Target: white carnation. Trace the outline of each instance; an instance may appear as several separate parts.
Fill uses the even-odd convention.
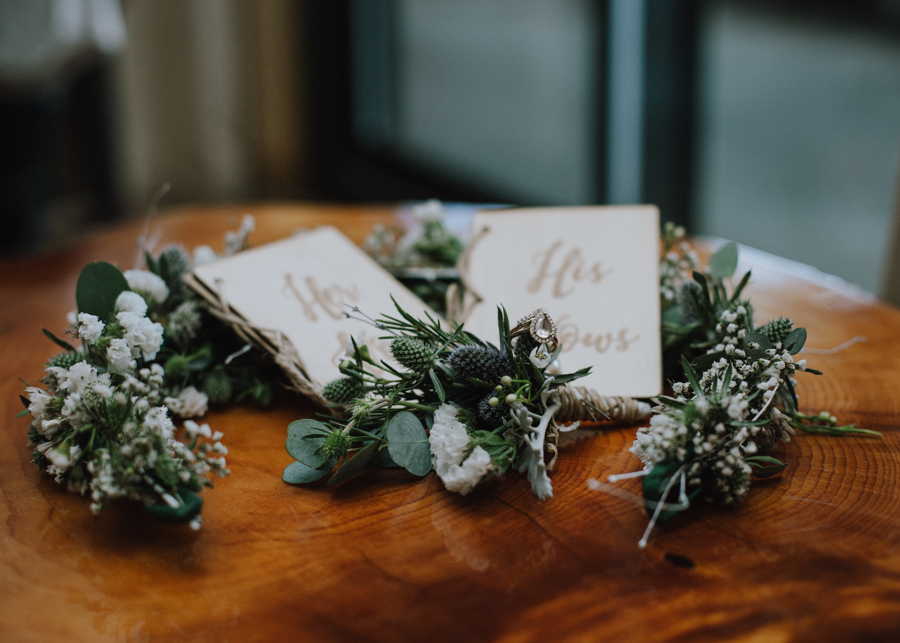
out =
[[[142,296],[136,292],[132,291],[123,291],[117,298],[115,305],[117,312],[133,312],[142,316],[146,314],[148,307],[146,302]]]
[[[94,343],[100,336],[104,328],[104,324],[97,316],[86,313],[78,313],[77,318],[78,324],[76,332],[77,336],[85,340],[90,343]]]
[[[68,369],[63,376],[64,381],[60,381],[59,389],[69,391],[69,393],[76,393],[81,394],[86,388],[90,384],[98,380],[98,373],[95,368],[90,365],[85,361],[81,361]]]
[[[169,289],[164,280],[157,275],[149,271],[143,270],[126,270],[124,274],[131,290],[150,296],[158,303],[164,302],[169,297]]]
[[[429,440],[431,451],[433,455],[433,465],[439,476],[443,479],[451,465],[459,465],[463,459],[470,440],[465,426],[457,418],[457,407],[449,404],[443,404],[434,412],[434,423],[430,431]]]
[[[133,372],[136,365],[132,357],[132,351],[125,339],[112,339],[107,350],[107,358],[109,370],[114,373],[125,374]]]
[[[117,313],[117,318],[126,332],[124,338],[132,350],[132,357],[139,357],[142,353],[145,360],[154,359],[163,342],[163,328],[161,324],[153,322],[148,318],[133,312],[126,312]]]
[[[44,420],[48,419],[49,415],[46,411],[46,406],[53,398],[43,390],[36,387],[27,387],[26,392],[30,403],[28,409],[32,418],[32,426],[40,431]]]
[[[465,495],[474,489],[474,488],[491,469],[491,460],[489,455],[481,446],[476,446],[466,460],[460,465],[450,465],[446,472],[441,478],[448,490]]]

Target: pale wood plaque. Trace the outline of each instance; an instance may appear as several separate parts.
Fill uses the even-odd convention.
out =
[[[656,206],[608,206],[604,207],[530,208],[480,212],[474,216],[469,250],[460,265],[467,297],[458,312],[468,330],[482,337],[496,336],[497,304],[504,304],[512,321],[542,307],[556,323],[562,350],[560,357],[562,371],[567,372],[590,365],[593,373],[578,383],[603,395],[651,397],[661,392],[661,367],[659,281],[659,214]]]
[[[186,281],[250,342],[274,354],[297,388],[318,398],[324,384],[339,376],[338,366],[345,356],[345,349],[351,336],[360,344],[368,344],[373,359],[390,361],[389,340],[379,340],[385,333],[364,322],[347,318],[348,307],[357,307],[368,316],[375,318],[382,314],[397,315],[391,296],[410,314],[422,318],[425,311],[436,317],[434,312],[334,227],[321,227],[287,239],[249,250],[196,268]]]

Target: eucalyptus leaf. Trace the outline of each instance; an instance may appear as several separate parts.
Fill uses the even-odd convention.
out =
[[[324,442],[325,435],[322,430],[328,431],[326,426],[314,420],[298,420],[288,426],[288,437],[285,445],[288,452],[294,459],[311,468],[316,469],[328,464],[329,460],[324,461],[320,450]],[[336,459],[331,458],[329,469],[335,464]]]
[[[100,320],[107,322],[114,318],[115,311],[115,303],[118,296],[124,291],[129,290],[129,285],[122,271],[113,264],[106,262],[95,262],[87,265],[82,271],[79,277],[76,288],[76,303],[79,311],[97,316]]]
[[[331,469],[314,469],[300,462],[296,461],[285,467],[283,474],[283,481],[292,484],[301,484],[310,483],[318,480],[325,476]]]
[[[710,259],[709,264],[709,273],[718,278],[724,279],[732,276],[736,269],[738,260],[738,255],[737,246],[734,242],[730,242],[717,251]]]
[[[413,413],[406,411],[402,411],[393,417],[386,427],[386,434],[390,456],[396,463],[405,468],[411,473],[418,476],[425,476],[432,468],[431,453],[427,435],[423,426]]]
[[[379,447],[381,443],[378,441],[372,441],[352,457],[345,460],[341,467],[337,471],[328,481],[328,485],[336,485],[348,479],[362,470],[364,466],[374,459],[378,452]]]
[[[807,331],[803,327],[793,329],[788,335],[784,342],[785,349],[792,355],[799,353],[805,343],[807,336]]]

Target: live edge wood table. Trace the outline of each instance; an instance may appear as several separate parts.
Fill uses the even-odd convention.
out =
[[[2,383],[0,447],[0,641],[253,641],[257,640],[418,641],[445,640],[562,641],[900,641],[900,312],[852,289],[756,268],[749,292],[760,321],[782,313],[809,330],[809,346],[831,347],[857,335],[868,339],[836,354],[806,356],[826,376],[799,375],[801,403],[807,413],[828,409],[846,421],[884,432],[884,439],[799,436],[782,449],[789,466],[777,479],[754,483],[746,502],[738,510],[703,506],[655,531],[646,550],[636,547],[648,518],[631,503],[587,489],[587,479],[640,468],[629,450],[637,427],[611,429],[566,448],[553,475],[554,499],[539,503],[523,476],[511,475],[463,497],[447,492],[433,473],[419,480],[402,471],[369,471],[334,489],[322,483],[300,488],[281,482],[281,471],[292,460],[283,448],[288,422],[315,414],[314,406],[298,398],[265,412],[246,406],[209,414],[206,422],[225,433],[232,475],[205,494],[203,530],[157,524],[138,506],[91,515],[87,500],[68,493],[29,462],[25,418],[16,419],[22,378],[35,383],[54,348],[39,331],[42,326],[61,333],[74,302],[75,281],[84,263],[101,259],[132,267],[140,222],[86,238],[72,249],[0,265],[0,326]],[[332,223],[359,243],[375,223],[392,221],[392,209],[297,206],[188,209],[166,213],[155,224],[165,243],[220,247],[223,233],[244,210],[257,216],[256,244],[285,237],[298,228]]]

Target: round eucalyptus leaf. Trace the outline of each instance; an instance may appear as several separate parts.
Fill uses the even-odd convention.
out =
[[[792,330],[785,340],[784,345],[785,349],[792,355],[798,354],[803,347],[807,338],[807,333],[805,328],[800,327]]]
[[[288,452],[294,459],[310,468],[318,469],[326,464],[320,450],[324,442],[325,435],[324,431],[328,430],[325,425],[314,420],[299,420],[290,424],[288,428],[288,437],[286,441],[286,448]],[[332,460],[331,465],[332,467],[336,460]]]
[[[316,469],[309,467],[302,463],[295,461],[285,468],[283,474],[283,481],[292,484],[299,484],[310,483],[320,479],[326,475],[330,469]]]
[[[388,442],[388,449],[391,459],[399,465],[405,468],[411,473],[418,476],[425,476],[432,468],[431,453],[427,435],[421,422],[411,412],[403,411],[393,417],[386,428],[386,435]]]
[[[714,276],[723,279],[731,277],[736,269],[738,260],[738,253],[736,244],[733,241],[724,246],[711,257],[709,263],[709,272]]]
[[[129,285],[122,271],[113,264],[101,261],[88,264],[82,271],[79,277],[76,288],[76,299],[78,311],[94,315],[104,322],[108,322],[114,317],[116,300],[123,291],[129,290]]]

